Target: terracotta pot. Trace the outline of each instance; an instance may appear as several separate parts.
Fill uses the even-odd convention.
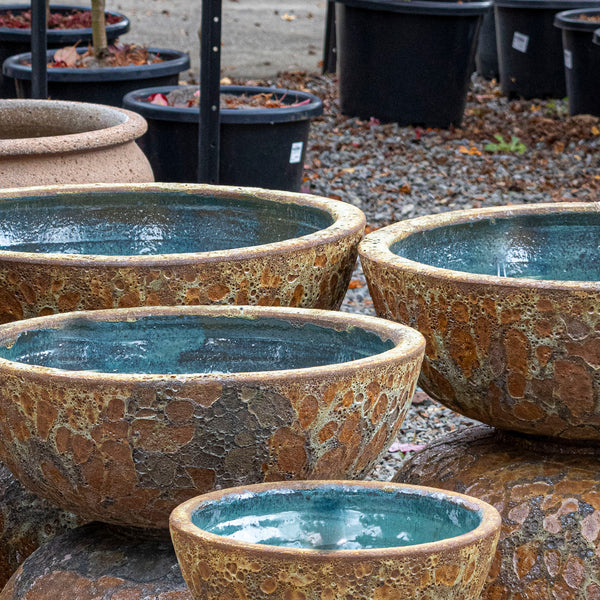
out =
[[[306,195],[198,185],[159,184],[151,185],[109,185],[65,186],[0,192],[0,230],[5,241],[0,246],[0,322],[71,310],[84,310],[145,305],[204,304],[210,303],[284,305],[333,309],[339,308],[349,283],[365,224],[364,213],[347,203]],[[39,222],[45,222],[44,231],[39,230]]]
[[[221,487],[292,478],[347,478],[364,476],[394,439],[410,405],[425,345],[420,333],[400,325],[359,315],[289,308],[200,306],[196,307],[153,307],[73,313],[27,320],[3,326],[0,339],[0,457],[22,483],[40,495],[86,519],[143,527],[166,527],[170,510],[185,499]]]
[[[378,482],[339,482],[291,482],[243,487],[216,492],[190,500],[173,511],[170,521],[172,537],[183,575],[196,599],[249,598],[256,600],[343,600],[348,598],[422,600],[474,600],[478,598],[491,564],[500,528],[500,517],[494,508],[471,498],[431,489]]]
[[[600,596],[600,447],[570,443],[564,440],[550,441],[497,431],[487,426],[478,426],[440,438],[405,463],[395,477],[395,481],[443,488],[475,496],[495,506],[502,515],[502,530],[494,562],[481,600],[559,600],[597,600]]]
[[[600,272],[596,263],[597,233],[600,217],[597,203],[557,203],[491,208],[452,212],[397,223],[370,234],[360,246],[361,259],[378,315],[413,326],[426,335],[427,349],[420,384],[431,396],[464,415],[503,429],[566,438],[600,440]]]
[[[21,600],[25,598],[35,598],[39,600],[56,600],[64,598],[73,598],[79,600],[96,600],[100,598],[150,600],[193,600],[191,595],[182,577],[171,542],[166,531],[161,536],[149,537],[147,531],[112,527],[99,523],[92,523],[57,537],[42,546],[28,558],[13,576],[0,594],[0,600]]]
[[[39,185],[99,182],[149,182],[154,180],[149,163],[135,142],[146,130],[146,121],[135,113],[102,105],[44,100],[0,100],[0,118],[2,125],[0,132],[0,189]]]
[[[9,578],[22,562],[42,543],[57,535],[82,523],[72,514],[58,509],[25,489],[2,463],[0,463],[0,589],[4,586]]]

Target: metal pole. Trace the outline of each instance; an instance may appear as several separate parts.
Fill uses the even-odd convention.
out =
[[[48,95],[47,78],[47,27],[46,4],[45,0],[32,0],[31,42],[32,60],[32,98],[47,99]]]
[[[220,126],[220,81],[222,0],[202,0],[202,6],[200,95],[199,144],[198,182],[216,184],[219,180]]]
[[[337,44],[336,35],[335,0],[329,0],[327,4],[326,21],[325,29],[324,48],[322,64],[322,72],[323,74],[336,72],[336,63],[337,53],[336,42]]]

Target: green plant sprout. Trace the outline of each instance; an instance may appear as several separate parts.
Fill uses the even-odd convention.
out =
[[[511,136],[510,141],[505,141],[502,135],[498,134],[494,134],[494,137],[497,141],[497,143],[489,143],[484,146],[485,151],[494,153],[497,152],[507,152],[521,155],[526,152],[527,146],[521,142],[519,138],[515,136]]]

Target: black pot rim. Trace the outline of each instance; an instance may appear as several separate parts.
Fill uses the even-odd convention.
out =
[[[580,8],[561,12],[555,15],[554,22],[554,26],[564,30],[577,31],[582,31],[592,33],[597,29],[600,28],[600,21],[596,22],[589,22],[583,21],[577,18],[578,16],[587,14],[589,15],[600,16],[600,6],[593,8],[588,8],[584,9]]]
[[[492,0],[458,1],[420,0],[336,0],[336,2],[350,7],[398,13],[405,13],[446,16],[472,16],[485,14],[492,7]]]
[[[74,44],[79,40],[91,40],[91,28],[82,28],[78,29],[48,29],[47,34],[48,42],[53,44],[68,43]],[[0,41],[12,42],[29,43],[31,36],[31,29],[21,29],[5,27],[0,27]],[[106,26],[107,36],[110,39],[114,39],[128,32],[130,28],[130,21],[126,15],[112,10],[107,10],[106,13],[121,17],[121,21]],[[51,4],[51,9],[60,11],[75,10],[79,10],[90,11],[89,6],[76,6],[57,4]],[[10,4],[0,6],[0,12],[27,10],[32,7],[28,4]]]
[[[494,5],[498,7],[518,9],[534,9],[547,10],[564,11],[573,9],[573,0],[494,0]],[[593,8],[600,6],[599,0],[578,0],[576,4],[579,9],[587,7]]]
[[[49,82],[77,82],[118,81],[136,79],[144,79],[175,74],[190,68],[190,59],[188,54],[177,50],[149,47],[148,51],[167,57],[164,62],[145,65],[139,65],[120,67],[93,68],[89,69],[81,68],[52,68],[47,70],[47,77]],[[31,61],[31,53],[24,53],[7,58],[4,62],[2,72],[6,76],[21,80],[32,80],[31,64],[20,64],[25,61]],[[50,61],[55,51],[51,50],[46,53]],[[77,51],[82,54],[86,49],[82,48]]]
[[[309,104],[300,106],[265,109],[224,109],[220,111],[220,121],[225,124],[268,124],[306,120],[320,115],[324,111],[321,99],[314,95],[306,92],[276,88],[252,86],[221,86],[221,92],[233,94],[252,93],[275,93],[280,97],[291,93],[301,100],[310,100]],[[148,96],[155,93],[161,93],[166,94],[181,86],[158,86],[131,91],[123,97],[123,107],[136,112],[147,119],[194,123],[199,123],[199,109],[156,105],[145,101]]]

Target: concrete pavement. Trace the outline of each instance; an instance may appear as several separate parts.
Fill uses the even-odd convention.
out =
[[[322,58],[325,16],[327,4],[326,0],[223,0],[222,55],[221,65],[223,75],[247,78],[272,78],[281,70],[306,70],[310,72],[320,72],[319,62]],[[198,31],[201,20],[201,0],[107,0],[107,7],[127,13],[132,22],[131,31],[121,40],[189,51],[192,59],[192,71],[197,75],[199,68],[199,46]]]

